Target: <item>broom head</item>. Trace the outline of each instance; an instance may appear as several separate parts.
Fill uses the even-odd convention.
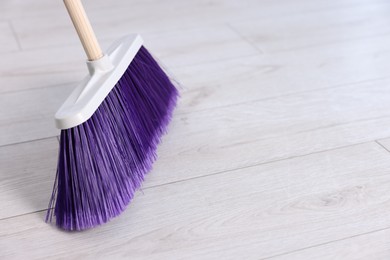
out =
[[[104,223],[121,213],[132,199],[136,190],[140,187],[146,173],[151,170],[152,164],[156,158],[156,149],[161,137],[165,133],[178,97],[178,92],[168,77],[145,48],[140,35],[129,35],[114,43],[103,57],[95,61],[88,61],[87,65],[90,73],[72,93],[58,111],[55,118],[57,127],[61,129],[60,143],[57,173],[46,219],[47,223],[55,216],[56,225],[66,230],[82,230]]]

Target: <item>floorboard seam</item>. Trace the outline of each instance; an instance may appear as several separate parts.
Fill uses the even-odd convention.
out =
[[[14,26],[11,20],[8,20],[8,23],[11,30],[14,38],[16,42],[18,47],[18,51],[23,51],[23,50],[20,39],[19,38],[18,34],[17,34]]]
[[[376,143],[386,151],[390,153],[390,150],[387,148],[382,144],[381,144],[379,140],[375,140]]]
[[[248,44],[256,50],[261,54],[265,54],[266,52],[260,47],[255,44],[233,27],[230,23],[226,23],[226,26]]]
[[[308,156],[315,154],[323,153],[346,148],[371,143],[373,143],[373,141],[367,141],[365,142],[357,143],[344,146],[337,147],[330,149],[318,151],[306,154],[277,159],[252,165],[236,168],[226,170],[205,175],[192,177],[190,178],[174,181],[161,184],[154,185],[143,188],[140,188],[138,191],[142,193],[145,190],[156,188],[173,184],[183,182],[189,181],[197,179],[209,177],[222,174],[239,170],[251,168],[263,165],[265,165],[293,159],[300,158]],[[33,212],[25,213],[19,215],[11,216],[4,218],[0,219],[0,221],[7,219],[17,218],[18,217],[28,215],[47,210],[47,208],[43,209],[41,209]]]
[[[313,248],[319,247],[321,246],[330,244],[346,240],[353,238],[371,234],[374,233],[379,232],[390,229],[390,225],[389,227],[387,227],[379,229],[366,232],[350,236],[322,243],[306,247],[298,249],[284,253],[279,254],[268,257],[262,258],[258,260],[264,260],[273,259],[278,257],[287,255]]]

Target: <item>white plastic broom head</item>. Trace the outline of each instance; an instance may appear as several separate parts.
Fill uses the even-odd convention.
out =
[[[75,89],[66,100],[56,113],[55,120],[57,128],[62,129],[68,129],[74,127],[83,123],[90,118],[120,79],[143,44],[142,38],[138,35],[130,35],[121,39],[112,45],[104,55],[99,59],[87,62],[89,73],[85,78]]]

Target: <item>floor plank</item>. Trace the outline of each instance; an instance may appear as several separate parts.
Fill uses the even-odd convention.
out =
[[[258,54],[258,51],[244,40],[227,26],[219,26],[203,29],[196,29],[181,31],[172,31],[168,33],[162,33],[148,34],[144,35],[145,45],[156,57],[164,67],[170,68],[241,57],[245,57]],[[0,63],[0,82],[4,87],[0,88],[0,93],[18,91],[27,89],[38,88],[67,83],[80,81],[87,73],[85,62],[85,56],[79,43],[71,45],[52,47],[51,48],[30,50],[17,53],[8,53],[3,56],[3,63]],[[102,41],[103,47],[108,47],[113,41]],[[77,37],[72,30],[73,37]]]
[[[146,182],[144,187],[149,187],[254,165],[288,158],[384,138],[390,136],[389,108],[386,101],[390,94],[382,87],[387,85],[388,80],[378,84],[366,83],[357,85],[304,93],[232,106],[222,107],[216,110],[207,110],[190,113],[178,113],[171,124],[169,132],[159,149],[160,156]],[[58,135],[58,131],[51,125],[51,131],[47,124],[52,123],[51,114],[47,113],[42,120],[35,119],[34,130],[29,123],[22,120],[20,124],[12,122],[4,125],[9,127],[10,139],[15,138],[17,131],[20,138],[41,138]],[[22,144],[22,147],[34,147],[45,171],[43,176],[53,176],[55,170],[56,148],[51,141]],[[10,164],[0,181],[7,180],[14,182],[27,182],[24,172],[20,172],[19,166]],[[40,194],[35,210],[42,210],[52,187],[44,186],[48,189]],[[13,146],[0,147],[6,162],[13,161]],[[28,152],[21,154],[22,161],[29,161],[29,148],[22,148]],[[29,107],[24,111],[31,111],[31,116],[36,115],[39,108]],[[11,209],[6,212],[8,218],[18,212],[18,205],[15,210]],[[6,183],[2,189],[14,191],[15,187]],[[49,90],[45,89],[40,95],[44,99]],[[41,185],[32,180],[31,185]],[[49,155],[46,151],[53,151]],[[18,97],[22,98],[19,92]]]
[[[303,50],[309,50],[315,48],[321,48],[339,42],[349,42],[349,48],[354,48],[355,40],[364,39],[371,39],[377,36],[390,35],[390,30],[388,26],[390,19],[387,14],[390,9],[390,5],[388,4],[359,7],[347,9],[337,9],[325,12],[288,16],[277,19],[263,19],[240,22],[229,23],[235,30],[253,44],[265,52],[279,52]],[[368,41],[367,48],[370,48]]]
[[[0,250],[2,257],[28,257],[33,260],[40,257],[65,258],[87,258],[122,257],[129,254],[134,259],[200,259],[257,259],[335,240],[390,226],[390,220],[382,217],[390,212],[389,195],[390,181],[389,177],[390,159],[388,152],[374,142],[264,165],[147,189],[140,193],[125,213],[113,221],[101,227],[85,232],[74,233],[60,232],[42,222],[43,212],[26,215],[11,219],[3,220],[0,232]],[[43,235],[51,238],[42,240]]]
[[[198,29],[190,29],[144,35],[145,41],[145,45],[153,51],[162,64],[167,66],[167,68],[174,67],[179,67],[187,65],[199,64],[214,61],[224,60],[232,58],[252,56],[258,54],[258,50],[254,48],[228,27],[226,26],[219,26],[211,27]]]
[[[252,141],[287,134],[291,135],[304,131],[314,130],[351,124],[365,124],[369,122],[376,122],[385,121],[388,116],[389,106],[386,100],[390,94],[386,89],[389,79],[385,79],[372,82],[366,82],[342,87],[305,92],[235,105],[221,107],[216,110],[204,110],[183,115],[176,119],[180,126],[186,129],[174,129],[184,135],[213,134],[221,142],[229,140],[234,130],[242,142],[249,142],[248,138],[252,138]],[[4,145],[49,137],[58,135],[58,130],[54,128],[53,116],[58,106],[71,89],[66,85],[18,93],[10,93],[0,97],[0,117],[2,121],[1,128],[0,145]],[[373,140],[390,136],[390,134],[383,136],[386,130],[379,129],[374,133]],[[177,112],[182,113],[181,107],[188,110],[192,102],[179,106]],[[246,132],[247,136],[242,136],[242,131]],[[364,130],[358,128],[357,132]]]
[[[361,260],[369,259],[382,260],[388,260],[390,253],[389,245],[390,243],[390,228],[385,228],[387,229],[370,232],[366,234],[359,235],[333,242],[334,243],[327,243],[323,245],[313,247],[303,250],[299,250],[295,252],[279,256],[268,258],[274,260],[317,259],[327,260],[325,259],[333,260],[342,259]]]
[[[47,208],[48,200],[54,182],[55,170],[58,148],[58,142],[56,138],[50,138],[21,144],[3,147],[0,147],[0,163],[1,167],[0,190],[0,208],[5,209],[0,211],[0,219],[33,212],[38,210]]]
[[[159,2],[153,1],[133,1],[131,7],[126,1],[111,1],[109,6],[103,1],[90,1],[85,1],[86,7],[100,39],[114,39],[126,33],[148,33],[163,32],[177,29],[200,28],[207,28],[211,26],[223,24],[227,22],[263,18],[278,20],[282,17],[294,14],[299,15],[311,13],[333,12],[342,9],[363,10],[383,5],[387,2],[383,0],[367,1],[346,0],[341,3],[333,1],[317,1],[301,0],[294,2],[284,0],[276,2],[268,0],[260,2],[252,0],[245,0],[238,2],[233,0],[205,1],[188,1],[184,3],[180,1]],[[33,48],[62,45],[78,42],[66,13],[60,2],[47,4],[43,1],[41,5],[35,6],[26,5],[26,8],[30,7],[37,15],[27,20],[23,17],[14,16],[13,21],[16,30],[21,39],[23,48]],[[34,35],[47,35],[56,35],[56,37],[45,37],[43,41]],[[47,11],[49,6],[56,11],[52,14]],[[149,17],[159,17],[158,23]],[[46,21],[50,19],[50,24]],[[42,10],[39,6],[43,6]]]
[[[196,13],[189,13],[197,17],[201,11],[213,12],[215,17],[218,14],[229,14],[234,10],[240,14],[235,16],[236,19],[242,18],[242,13],[252,14],[256,17],[263,15],[283,15],[290,14],[295,11],[301,13],[322,10],[340,8],[348,8],[356,6],[368,6],[379,3],[386,2],[385,0],[365,1],[367,0],[344,0],[342,3],[322,0],[315,3],[309,0],[298,0],[294,3],[286,0],[276,2],[269,0],[259,2],[255,0],[243,0],[238,3],[234,0],[192,1],[185,3],[179,0],[170,0],[169,4],[165,3],[157,2],[153,0],[136,0],[132,1],[131,5],[125,1],[115,0],[108,2],[104,0],[84,0],[83,2],[88,12],[94,15],[106,12],[115,13],[108,8],[116,9],[116,15],[118,12],[124,16],[134,15],[135,11],[143,13],[138,17],[147,20],[145,12],[150,10],[165,8],[164,11],[172,9],[177,10],[177,16],[187,10],[192,10],[196,9]],[[4,0],[0,2],[0,16],[5,19],[35,18],[47,15],[55,17],[65,11],[62,2],[47,0],[36,0],[32,1],[22,0]],[[264,8],[257,10],[257,16],[252,9],[260,6]],[[209,21],[213,17],[206,16],[204,20]],[[115,20],[115,16],[111,15],[107,17]],[[226,16],[225,19],[232,19],[232,16]],[[128,12],[132,6],[134,12]],[[160,12],[160,15],[164,15],[164,12]],[[33,10],[27,13],[26,10]],[[221,12],[214,12],[217,10]]]
[[[174,76],[180,80],[186,91],[182,98],[184,103],[192,104],[187,108],[191,111],[222,106],[286,95],[298,92],[326,88],[330,88],[388,77],[387,63],[390,58],[390,35],[378,38],[375,44],[371,44],[372,40],[365,39],[354,42],[354,48],[348,43],[340,43],[332,45],[329,51],[322,49],[320,53],[302,52],[298,53],[267,54],[221,61],[210,63],[171,69]],[[367,62],[359,62],[363,59]]]
[[[60,104],[64,101],[66,96],[69,95],[72,90],[73,85],[67,85],[63,86],[53,86],[53,87],[21,92],[17,92],[0,95],[0,145],[10,145],[8,144],[30,141],[50,137],[58,135],[59,131],[55,126],[54,121],[54,115]]]

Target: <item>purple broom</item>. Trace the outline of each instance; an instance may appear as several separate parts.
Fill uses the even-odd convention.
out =
[[[103,55],[80,0],[63,0],[88,57],[87,63],[89,74],[71,94],[57,112],[55,117],[57,126],[61,131],[58,165],[54,186],[45,222],[51,222],[54,214],[57,227],[67,230],[83,230],[105,223],[122,212],[130,202],[156,158],[156,149],[161,137],[165,133],[178,97],[178,92],[167,76],[143,45],[140,35],[126,36],[118,41]]]

